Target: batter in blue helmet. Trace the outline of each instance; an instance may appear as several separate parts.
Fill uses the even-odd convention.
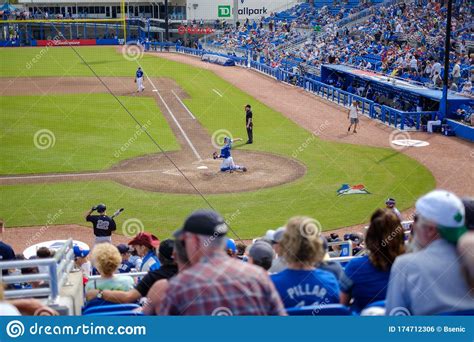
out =
[[[223,159],[220,169],[221,172],[228,172],[232,173],[234,171],[239,171],[246,172],[248,168],[241,166],[235,164],[231,155],[232,143],[238,141],[242,141],[241,137],[233,140],[229,137],[224,137],[224,145],[221,150],[219,155],[216,151],[213,154],[213,159]]]

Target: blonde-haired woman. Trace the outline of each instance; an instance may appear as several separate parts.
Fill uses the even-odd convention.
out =
[[[317,268],[324,258],[325,252],[322,239],[320,235],[318,222],[308,217],[294,217],[287,222],[285,232],[280,243],[282,255],[288,264],[288,268],[282,272],[272,275],[271,278],[275,285],[286,308],[324,304],[339,303],[339,286],[336,277],[331,273]]]
[[[92,262],[99,272],[101,276],[99,279],[90,280],[86,286],[86,292],[95,289],[100,290],[96,298],[101,299],[102,290],[113,290],[128,291],[134,288],[134,282],[132,277],[116,275],[115,274],[122,261],[120,253],[114,245],[107,243],[95,245],[91,255]]]

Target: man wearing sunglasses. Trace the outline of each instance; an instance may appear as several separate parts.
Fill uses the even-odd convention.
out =
[[[414,234],[415,252],[406,254],[398,257],[392,266],[386,300],[386,315],[429,315],[474,309],[474,297],[470,296],[469,289],[461,271],[459,254],[458,256],[456,249],[457,240],[466,232],[465,223],[465,211],[462,201],[454,194],[440,189],[429,193],[418,200],[416,204],[416,218],[413,226]]]
[[[230,257],[225,253],[227,226],[222,217],[214,211],[200,210],[190,215],[186,220],[182,228],[174,233],[175,239],[184,245],[190,266],[170,280],[165,299],[158,313],[164,315],[284,315],[285,313],[281,300],[267,273],[260,268]]]

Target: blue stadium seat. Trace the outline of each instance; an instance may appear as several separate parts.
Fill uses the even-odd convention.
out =
[[[83,315],[87,315],[103,313],[121,312],[128,311],[132,311],[137,309],[141,307],[140,306],[136,304],[115,304],[111,305],[105,305],[90,307],[83,311]]]
[[[322,304],[324,305],[303,306],[305,307],[288,308],[286,311],[289,316],[351,316],[352,314],[351,310],[348,307],[341,304]]]

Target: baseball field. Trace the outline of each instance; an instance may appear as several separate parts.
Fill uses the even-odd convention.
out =
[[[124,213],[117,218],[120,234],[131,235],[138,225],[162,238],[170,235],[193,209],[212,207],[224,215],[237,238],[252,238],[284,224],[290,216],[308,215],[320,221],[323,231],[365,223],[375,208],[383,206],[387,197],[395,197],[401,210],[410,208],[418,197],[435,187],[435,179],[427,168],[414,159],[396,150],[320,139],[325,129],[332,124],[331,116],[314,131],[306,130],[286,116],[221,78],[203,63],[201,67],[180,63],[154,54],[145,54],[131,58],[120,49],[109,47],[47,48],[0,49],[0,147],[0,218],[10,227],[74,224],[85,225],[83,214],[94,205],[105,202],[110,210],[125,207]],[[254,113],[255,143],[251,145],[236,143],[233,155],[236,163],[245,165],[249,172],[225,174],[219,172],[220,162],[210,158],[225,136],[246,138],[244,106],[251,103]],[[344,184],[365,186],[369,194],[339,196],[336,191]],[[145,92],[137,93],[133,78],[139,64],[145,72]]]

